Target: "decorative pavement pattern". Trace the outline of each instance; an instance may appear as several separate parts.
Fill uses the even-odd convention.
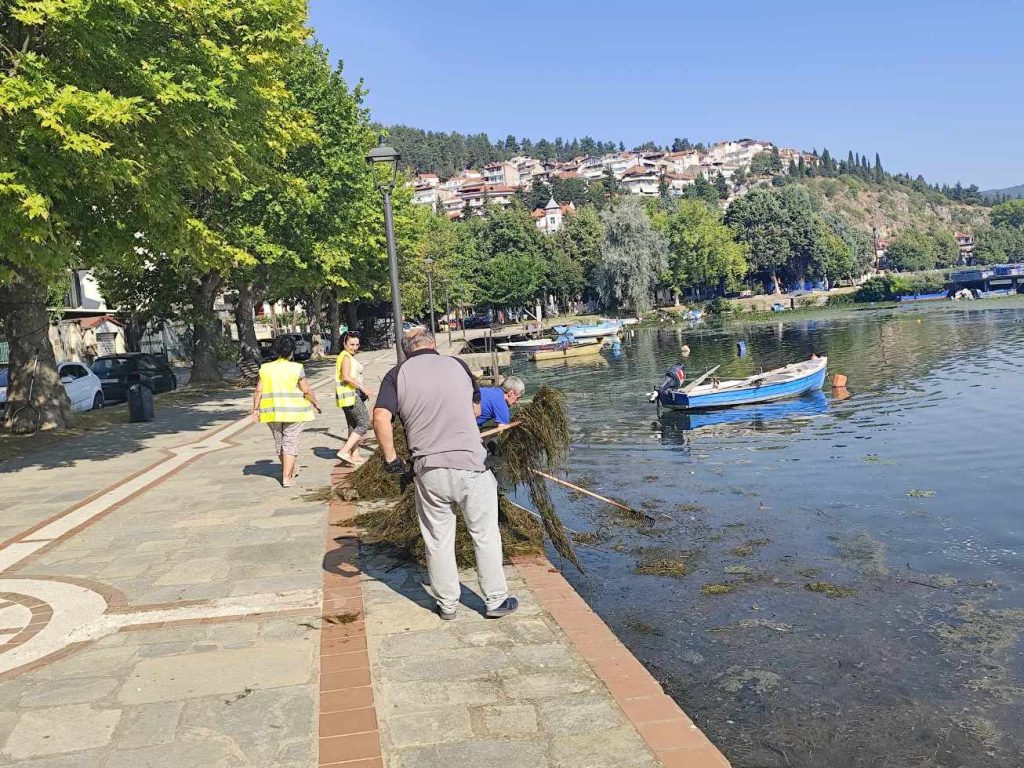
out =
[[[467,589],[458,621],[443,624],[433,613],[421,571],[363,543],[351,523],[355,504],[326,501],[316,490],[345,480],[333,457],[346,432],[340,411],[330,407],[304,432],[298,487],[280,488],[269,436],[248,422],[249,396],[215,396],[201,404],[160,406],[155,423],[121,425],[0,465],[0,495],[4,500],[0,550],[0,764],[36,768],[223,768],[231,766],[398,768],[475,765],[557,768],[729,765],[543,557],[508,566],[509,582],[524,604],[518,613],[499,622],[482,619],[480,598]],[[387,370],[392,353],[378,353],[366,362],[371,385]],[[321,369],[318,389],[332,381]]]

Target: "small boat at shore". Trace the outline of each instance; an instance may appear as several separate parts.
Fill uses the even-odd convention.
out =
[[[897,297],[897,301],[901,304],[932,301],[946,300],[949,296],[947,291],[933,293],[925,294],[901,295]]]
[[[507,342],[496,344],[500,349],[515,350],[530,350],[539,349],[556,348],[559,342],[559,339],[534,339],[516,342]],[[599,340],[595,338],[588,338],[584,339],[572,340],[574,346],[582,346],[594,344],[598,344]]]
[[[576,339],[593,338],[599,338],[618,334],[622,329],[626,323],[618,320],[604,320],[599,323],[587,325],[563,326],[555,326],[554,331],[559,335],[570,335]]]
[[[533,361],[556,360],[599,354],[604,345],[592,339],[591,343],[583,344],[562,345],[544,349],[537,349],[529,352],[529,359]]]
[[[706,428],[732,428],[747,429],[759,426],[770,430],[772,423],[779,423],[779,429],[785,429],[787,424],[806,420],[828,412],[830,402],[822,390],[814,390],[798,397],[780,401],[741,406],[727,409],[717,409],[698,411],[670,411],[662,415],[662,431],[668,436]]]
[[[798,396],[822,388],[827,374],[827,357],[813,357],[809,360],[792,364],[742,379],[721,381],[712,377],[717,368],[712,369],[689,384],[683,385],[685,374],[681,374],[681,366],[675,366],[666,372],[666,381],[651,394],[651,401],[669,409],[685,411],[710,409],[769,402]]]

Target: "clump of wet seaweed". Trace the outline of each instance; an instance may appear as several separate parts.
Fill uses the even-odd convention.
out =
[[[682,578],[688,575],[693,569],[699,556],[699,552],[695,550],[684,550],[672,553],[661,548],[641,550],[639,560],[634,569],[634,573],[640,575],[655,575]]]
[[[738,557],[747,557],[753,554],[759,549],[770,543],[768,539],[762,538],[749,540],[740,545],[727,550],[727,554]]]
[[[648,636],[655,636],[659,637],[663,635],[662,631],[655,626],[635,617],[626,620],[626,626],[637,634]]]
[[[701,587],[702,594],[709,596],[713,596],[729,594],[735,591],[739,585],[739,582],[729,581],[731,582],[711,583],[706,584]]]
[[[841,560],[852,563],[864,574],[874,576],[884,576],[888,574],[889,570],[886,564],[886,550],[883,544],[865,533],[860,533],[852,539],[844,540],[837,537],[831,539],[832,544]]]
[[[564,461],[570,440],[564,394],[547,386],[540,388],[531,401],[517,409],[514,418],[521,426],[503,432],[497,439],[497,459],[494,470],[503,489],[524,484],[541,518],[541,524],[526,510],[513,503],[499,492],[499,522],[506,556],[540,551],[542,544],[542,529],[560,555],[582,570],[562,523],[554,509],[544,481],[534,470],[552,471]],[[412,484],[384,471],[383,454],[379,450],[350,476],[351,486],[361,499],[396,498],[395,504],[387,508],[363,514],[356,518],[356,524],[366,529],[369,539],[391,545],[420,561],[425,556],[415,508],[415,493]],[[472,541],[459,514],[457,522],[456,553],[460,566],[471,566],[474,561]],[[408,460],[409,452],[404,430],[396,424],[395,445],[397,454]]]
[[[856,594],[856,590],[851,588],[844,588],[830,582],[820,581],[805,584],[803,589],[813,592],[823,594],[831,599],[835,599],[849,597]]]

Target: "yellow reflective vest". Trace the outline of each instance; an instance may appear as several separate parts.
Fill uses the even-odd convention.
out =
[[[313,409],[298,386],[300,379],[304,377],[304,369],[302,365],[279,357],[276,361],[263,364],[260,369],[260,380],[262,387],[262,396],[259,404],[260,422],[302,422],[314,420]]]
[[[338,356],[336,364],[336,405],[340,408],[350,407],[355,405],[356,395],[356,388],[344,382],[343,375],[343,362],[346,357],[353,357],[347,350],[343,350]]]

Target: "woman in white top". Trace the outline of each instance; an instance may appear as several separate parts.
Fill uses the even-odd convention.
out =
[[[359,334],[350,331],[343,337],[342,346],[336,365],[336,406],[343,408],[349,429],[348,439],[337,455],[340,460],[351,466],[356,466],[366,461],[355,453],[370,426],[369,414],[365,402],[371,394],[364,384],[363,379],[364,365],[355,358],[360,348]]]

